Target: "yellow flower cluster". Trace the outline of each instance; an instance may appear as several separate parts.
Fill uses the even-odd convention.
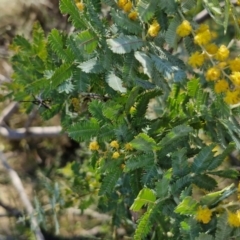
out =
[[[133,148],[131,144],[130,143],[126,143],[125,145],[125,149],[129,151],[133,150]]]
[[[224,99],[226,103],[231,104],[236,104],[240,102],[240,58],[229,59],[230,52],[227,46],[223,45],[218,46],[214,43],[210,42],[217,36],[214,32],[210,31],[208,24],[201,24],[198,29],[192,30],[190,23],[185,19],[178,27],[176,31],[177,34],[182,37],[188,36],[189,34],[193,33],[194,39],[194,43],[200,46],[203,52],[197,51],[192,53],[188,59],[188,64],[193,68],[197,68],[202,67],[205,62],[210,59],[213,66],[205,70],[205,77],[207,81],[214,81],[214,91],[219,94],[223,94]],[[230,73],[225,71],[226,69],[230,69]]]
[[[81,108],[80,106],[80,102],[78,98],[72,98],[71,101],[72,104],[75,112],[79,112]]]
[[[128,18],[134,21],[137,19],[138,15],[139,14],[135,11],[133,11],[128,14]]]
[[[224,99],[226,103],[231,104],[235,104],[239,103],[240,99],[240,89],[236,89],[231,91],[229,90],[227,91],[225,96]]]
[[[209,43],[212,39],[212,34],[209,29],[208,25],[204,24],[200,25],[200,26],[196,32],[196,35],[194,37],[194,42],[198,45],[205,45]]]
[[[97,141],[92,141],[91,143],[90,141],[89,148],[91,151],[95,151],[99,149],[100,147]]]
[[[148,30],[148,34],[152,37],[156,37],[158,34],[160,30],[160,25],[155,19],[150,26]]]
[[[220,93],[225,92],[229,89],[229,85],[227,81],[223,79],[222,79],[218,81],[217,81],[214,86],[214,90],[216,93]]]
[[[113,153],[112,156],[113,159],[116,159],[120,157],[120,153],[116,151],[116,152]]]
[[[112,148],[118,149],[119,147],[118,141],[115,140],[111,142],[110,145]]]
[[[204,61],[204,55],[201,53],[197,51],[198,52],[195,52],[190,56],[188,60],[188,64],[194,68],[199,67],[201,67],[203,65]]]
[[[82,11],[84,10],[84,6],[83,2],[77,2],[76,5],[79,10]]]
[[[240,227],[240,211],[238,210],[237,212],[233,213],[234,212],[229,212],[228,215],[228,224],[232,227]]]
[[[124,10],[122,11],[129,12],[130,12],[132,8],[132,2],[127,0],[119,0],[118,2],[118,6],[122,9]]]
[[[179,36],[181,37],[185,37],[189,35],[190,35],[190,34],[192,30],[192,28],[190,24],[187,20],[185,20],[178,26],[176,31]]]
[[[226,60],[229,56],[229,51],[225,45],[221,45],[217,52],[216,53],[215,57],[218,61],[222,61]]]
[[[212,213],[212,212],[209,208],[205,207],[203,208],[200,206],[197,211],[196,216],[196,220],[200,222],[203,222],[205,224],[209,223],[211,219]]]
[[[133,5],[131,1],[127,0],[118,0],[118,3],[117,3],[120,9],[121,8],[124,12],[129,13],[128,16],[129,19],[135,21],[137,19],[138,15],[139,14],[135,11],[132,11]]]
[[[220,70],[218,68],[214,67],[213,67],[209,69],[208,69],[205,75],[206,76],[206,80],[211,81],[213,81],[218,80],[221,74]]]

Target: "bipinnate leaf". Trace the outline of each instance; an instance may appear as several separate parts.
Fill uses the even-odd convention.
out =
[[[63,14],[68,14],[70,15],[69,19],[72,21],[73,25],[77,28],[82,29],[86,27],[86,23],[84,21],[80,16],[80,14],[79,10],[76,5],[74,1],[70,0],[61,0],[60,3],[60,9]]]
[[[154,139],[150,137],[145,133],[141,133],[137,135],[134,140],[131,141],[132,147],[141,151],[147,152],[157,150],[158,148],[156,143]]]
[[[231,239],[230,237],[231,231],[232,233],[232,228],[229,224],[227,219],[228,217],[227,212],[226,212],[222,214],[217,218],[217,229],[215,237],[215,239],[220,240],[224,240]]]
[[[100,127],[99,123],[96,119],[92,118],[91,119],[87,121],[83,121],[79,122],[68,128],[68,133],[70,137],[77,141],[88,140],[95,136],[99,133]]]
[[[87,61],[83,62],[77,66],[84,72],[87,73],[98,73],[102,72],[103,68],[101,64],[99,63],[97,58],[93,58]]]
[[[198,205],[199,205],[197,201],[192,198],[191,196],[187,196],[176,208],[174,211],[176,213],[189,215],[187,214],[194,214],[196,212]]]
[[[213,149],[215,148],[215,144],[211,144],[211,145],[204,147],[198,154],[195,158],[192,165],[192,171],[195,173],[200,173],[207,170],[212,161],[214,157],[214,154]]]
[[[151,205],[155,203],[156,197],[155,192],[151,189],[147,188],[143,188],[139,193],[136,199],[135,199],[133,204],[131,205],[130,210],[135,211],[140,211],[142,207],[146,204],[150,204]]]
[[[123,81],[112,72],[110,72],[106,77],[106,81],[110,87],[114,89],[116,91],[118,91],[122,93],[126,92],[127,90],[124,86],[123,88],[122,82]]]
[[[213,207],[221,201],[225,199],[231,195],[235,192],[236,192],[236,187],[232,183],[231,185],[219,191],[213,192],[210,193],[202,197],[201,196],[200,203],[203,205],[207,205],[209,207]]]
[[[145,22],[149,21],[153,16],[157,6],[158,2],[158,0],[150,0],[152,1],[146,0],[139,0],[137,6],[137,12],[139,13],[139,17]]]
[[[213,236],[210,235],[205,233],[200,233],[198,237],[194,239],[197,240],[214,240]]]
[[[141,87],[137,86],[133,88],[129,94],[125,107],[125,110],[127,114],[129,113],[130,109],[134,104],[135,103],[140,90],[140,88]]]
[[[154,156],[151,152],[150,154],[147,154],[139,155],[135,157],[133,157],[127,160],[126,163],[125,171],[131,171],[136,169],[149,167],[153,165],[154,165]]]
[[[224,160],[235,148],[235,144],[232,142],[233,143],[229,143],[226,149],[220,154],[212,159],[213,160],[209,163],[208,170],[213,170],[220,166],[220,165]]]
[[[239,171],[238,171],[234,169],[227,169],[225,170],[221,170],[208,172],[208,174],[214,175],[225,178],[236,179],[239,177]]]
[[[116,184],[118,180],[121,175],[122,172],[121,169],[115,169],[114,172],[109,172],[107,176],[103,179],[103,182],[100,188],[99,193],[100,196],[105,194],[107,193],[111,193]]]
[[[151,78],[153,69],[153,63],[151,58],[145,53],[140,51],[136,51],[134,54],[135,58],[140,62],[143,68],[143,72],[149,77]]]
[[[89,54],[93,52],[97,47],[98,42],[96,37],[93,33],[88,30],[87,30],[80,32],[77,36],[76,41],[80,48],[82,48]]]
[[[107,42],[111,50],[115,53],[119,54],[123,54],[131,52],[132,50],[136,50],[143,46],[143,40],[135,36],[123,35],[120,36],[116,38],[108,39]]]
[[[165,175],[161,180],[156,183],[156,187],[155,188],[156,194],[159,199],[167,197],[169,188],[169,185],[170,179],[168,179]]]
[[[140,219],[139,219],[137,228],[134,234],[133,240],[141,240],[145,238],[150,231],[151,229],[151,225],[152,227],[150,220],[149,222],[150,215],[151,217],[152,210],[153,209],[149,208]]]
[[[201,175],[197,175],[192,178],[193,183],[196,184],[199,188],[204,189],[210,191],[214,189],[217,185],[217,181],[213,178],[205,174],[199,174]]]
[[[71,49],[65,49],[64,45],[63,34],[58,31],[57,29],[53,29],[49,35],[48,38],[48,42],[49,40],[50,45],[54,52],[56,52],[58,56],[68,62],[73,62],[74,60],[74,54],[69,50]]]
[[[68,64],[69,63],[64,63],[58,68],[56,68],[54,73],[50,79],[51,87],[54,88],[58,87],[59,85],[65,81],[69,80],[71,78],[73,70],[72,65]]]

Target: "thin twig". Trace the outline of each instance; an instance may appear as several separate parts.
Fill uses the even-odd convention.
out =
[[[39,127],[30,127],[26,129],[26,128],[11,129],[5,126],[0,126],[0,135],[7,138],[11,140],[18,140],[28,138],[49,138],[58,136],[61,134],[62,128],[61,126]]]
[[[12,183],[17,191],[27,212],[30,217],[30,221],[33,228],[34,233],[37,240],[44,240],[44,237],[38,225],[38,223],[36,218],[34,215],[34,209],[29,200],[26,193],[20,178],[19,177],[15,170],[13,170],[7,162],[7,160],[4,154],[0,151],[0,158],[3,165],[8,172],[9,175],[11,179]]]

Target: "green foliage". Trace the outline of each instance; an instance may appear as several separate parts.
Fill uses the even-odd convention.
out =
[[[203,73],[196,74],[200,79],[192,77],[187,81],[188,69],[174,51],[180,45],[176,30],[182,20],[183,14],[191,16],[195,1],[138,0],[135,8],[139,16],[135,21],[128,18],[126,13],[120,10],[115,1],[105,0],[105,4],[111,6],[111,20],[104,19],[101,15],[100,1],[92,0],[84,1],[84,10],[80,11],[72,0],[60,0],[60,9],[63,14],[67,14],[75,29],[69,36],[54,28],[46,39],[38,23],[33,28],[33,39],[29,41],[18,35],[11,46],[16,54],[12,57],[14,85],[10,88],[16,100],[29,99],[29,95],[41,94],[42,98],[53,98],[52,109],[41,109],[41,116],[46,119],[60,113],[62,125],[70,137],[80,143],[86,143],[92,152],[91,164],[99,177],[99,208],[113,215],[112,225],[126,224],[132,221],[130,210],[137,212],[141,215],[134,234],[134,239],[146,239],[147,235],[165,237],[172,235],[174,239],[215,239],[230,239],[232,228],[227,224],[226,216],[213,209],[236,192],[236,187],[232,185],[221,190],[218,189],[218,178],[238,179],[238,171],[226,168],[224,161],[235,148],[240,149],[240,125],[238,120],[239,108],[231,109],[220,97],[215,95],[203,80]],[[206,206],[214,212],[212,221],[206,225],[195,221],[199,206]],[[155,38],[148,35],[148,27],[156,19],[167,24]],[[202,1],[217,22],[221,9],[212,1]],[[190,54],[195,50],[193,38],[189,36],[183,42]],[[77,171],[73,171],[74,189],[83,184]],[[193,192],[199,188],[206,192],[198,201]],[[92,201],[82,202],[81,209],[87,208]],[[229,16],[225,14],[224,27],[227,25]]]

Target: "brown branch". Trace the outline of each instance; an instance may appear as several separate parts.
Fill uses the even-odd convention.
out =
[[[19,128],[14,130],[9,128],[5,126],[0,126],[0,135],[7,138],[11,140],[19,140],[25,138],[48,138],[55,137],[60,135],[62,130],[61,126],[43,127],[30,127],[26,129],[27,128]]]
[[[29,121],[26,122],[25,127],[25,128],[12,129],[7,126],[5,122],[11,117],[13,113],[17,111],[19,105],[17,102],[13,102],[3,110],[0,116],[0,135],[7,138],[11,140],[19,140],[25,138],[48,138],[55,137],[60,135],[62,130],[61,126],[40,127],[29,127],[29,125],[32,121],[32,119],[35,115],[30,117]]]
[[[30,221],[33,228],[34,233],[37,240],[44,240],[44,237],[39,227],[38,222],[34,214],[34,209],[29,200],[26,193],[20,178],[19,177],[15,170],[13,170],[7,162],[7,160],[4,154],[0,151],[0,159],[3,165],[8,172],[9,175],[12,182],[12,183],[17,191],[24,206],[29,216],[30,216],[29,221]]]

